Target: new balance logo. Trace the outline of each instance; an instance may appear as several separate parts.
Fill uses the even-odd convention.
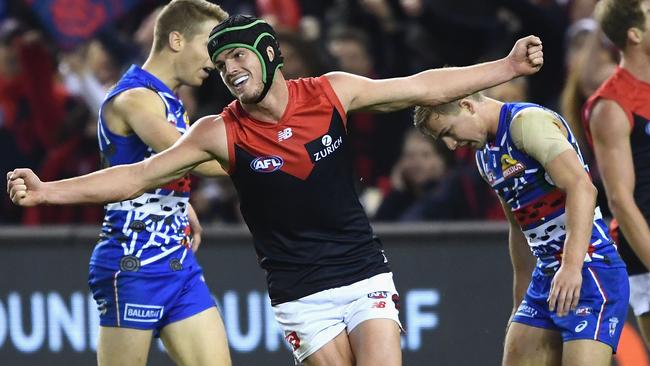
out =
[[[283,130],[278,132],[278,140],[279,142],[285,140],[290,139],[288,138],[292,137],[292,129],[290,128],[286,128]]]

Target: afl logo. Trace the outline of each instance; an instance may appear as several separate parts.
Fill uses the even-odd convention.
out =
[[[332,143],[332,138],[331,136],[327,134],[322,137],[321,141],[324,146],[330,146]]]
[[[283,166],[283,159],[278,156],[262,156],[264,157],[259,157],[253,160],[250,164],[251,169],[257,172],[264,173],[270,173],[275,171],[279,169]]]
[[[645,129],[646,134],[649,135],[650,135],[650,122],[649,120],[646,124]]]

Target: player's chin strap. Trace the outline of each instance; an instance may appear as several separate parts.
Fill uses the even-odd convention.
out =
[[[250,50],[257,55],[261,63],[262,69],[262,78],[264,87],[260,96],[255,102],[258,103],[266,96],[272,84],[277,69],[283,66],[283,60],[275,32],[271,26],[263,20],[244,15],[235,15],[228,18],[212,29],[209,37],[208,46],[208,51],[212,61],[214,62],[219,54],[227,49],[238,48],[245,48]],[[271,60],[266,50],[269,46],[273,48],[274,53],[273,60]]]

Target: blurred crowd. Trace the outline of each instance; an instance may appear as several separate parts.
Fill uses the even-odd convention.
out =
[[[531,101],[561,111],[581,137],[580,110],[585,100],[612,71],[617,61],[617,53],[598,32],[592,13],[597,0],[226,0],[216,2],[231,14],[240,13],[261,16],[276,28],[285,60],[283,71],[287,78],[318,76],[329,71],[341,70],[373,78],[400,77],[434,67],[461,66],[501,58],[509,52],[516,39],[533,33],[544,41],[545,66],[537,75],[512,81],[486,91],[487,95],[503,101]],[[34,1],[17,0],[0,7],[0,151],[2,172],[17,167],[32,167],[44,181],[86,174],[100,168],[96,132],[98,109],[106,92],[132,63],[140,64],[146,59],[152,42],[154,18],[164,1],[130,0],[131,9],[105,25],[85,41],[72,46],[55,41],[34,11]],[[360,198],[370,217],[376,221],[481,220],[500,220],[504,218],[499,202],[475,170],[473,153],[463,147],[453,152],[413,130],[410,109],[396,113],[378,115],[359,113],[350,114],[348,126]],[[217,179],[193,177],[192,203],[203,223],[240,223],[236,193],[227,177]],[[45,224],[83,223],[96,224],[102,221],[103,208],[99,206],[46,207],[19,209],[3,196],[0,208],[0,223]],[[183,88],[178,92],[192,120],[208,114],[218,114],[233,98],[221,82],[216,72],[198,89]],[[68,0],[71,7],[85,0]]]

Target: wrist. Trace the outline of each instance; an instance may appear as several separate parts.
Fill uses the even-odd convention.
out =
[[[504,72],[506,79],[504,82],[515,78],[521,75],[517,72],[517,70],[510,57],[506,55],[506,57],[500,60],[505,71]]]
[[[568,270],[576,270],[580,271],[582,269],[583,265],[583,261],[573,260],[563,259],[562,263],[561,263],[560,267],[565,269]]]
[[[42,183],[41,187],[37,192],[37,199],[38,205],[47,205],[51,203],[49,198],[48,197],[48,191],[51,187],[50,186],[51,183]]]

